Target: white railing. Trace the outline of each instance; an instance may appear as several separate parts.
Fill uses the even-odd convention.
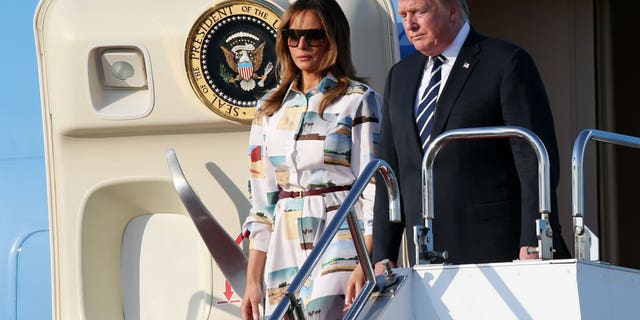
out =
[[[536,221],[536,231],[538,238],[538,246],[536,250],[540,259],[553,259],[553,252],[552,231],[549,223],[550,203],[549,184],[550,186],[549,159],[546,148],[538,136],[526,128],[511,126],[499,126],[497,127],[487,127],[456,129],[444,132],[438,136],[429,144],[422,161],[423,212],[425,222],[425,226],[417,226],[413,234],[423,234],[421,238],[415,240],[421,244],[416,243],[416,262],[422,264],[429,264],[434,256],[446,256],[446,252],[434,252],[433,247],[433,236],[432,221],[434,217],[434,200],[433,169],[434,161],[440,150],[450,142],[461,140],[471,140],[497,138],[520,138],[529,143],[535,152],[538,160],[538,170],[539,210],[542,217]],[[420,252],[422,246],[426,252]]]
[[[573,230],[575,237],[575,258],[582,260],[587,260],[598,259],[598,257],[591,257],[591,232],[584,226],[584,194],[583,165],[584,155],[587,143],[591,140],[635,148],[640,148],[640,138],[631,136],[614,133],[592,129],[584,129],[578,136],[575,141],[572,154],[572,184]]]

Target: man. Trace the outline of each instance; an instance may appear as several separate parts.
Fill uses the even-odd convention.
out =
[[[548,151],[551,163],[551,223],[554,234],[555,257],[568,257],[566,247],[560,238],[555,191],[558,181],[558,155],[553,120],[546,92],[533,60],[524,50],[510,43],[478,34],[469,24],[466,0],[398,0],[398,11],[408,38],[419,52],[406,58],[391,69],[387,77],[382,114],[380,156],[390,164],[397,176],[402,200],[403,224],[389,224],[386,188],[378,181],[373,236],[373,262],[386,258],[397,261],[402,232],[406,229],[410,263],[414,265],[413,225],[424,225],[422,214],[421,162],[428,143],[440,134],[451,129],[493,126],[520,126],[531,130],[542,139]],[[433,222],[434,246],[437,251],[448,250],[449,262],[457,264],[506,261],[537,258],[536,254],[528,253],[527,248],[537,246],[535,220],[539,218],[537,160],[534,152],[525,141],[513,138],[453,142],[444,147],[435,159],[434,168],[435,218]],[[375,271],[380,272],[382,266],[377,262]]]

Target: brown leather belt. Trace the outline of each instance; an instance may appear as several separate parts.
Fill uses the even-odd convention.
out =
[[[317,189],[308,190],[292,191],[287,191],[281,190],[279,194],[279,199],[290,198],[301,198],[305,196],[319,195],[332,192],[350,190],[352,186],[350,184],[346,186],[335,186]]]

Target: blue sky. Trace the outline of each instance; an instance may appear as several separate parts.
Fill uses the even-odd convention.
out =
[[[46,319],[50,317],[51,297],[50,293],[48,229],[43,139],[37,65],[33,31],[33,17],[37,4],[37,0],[1,0],[0,5],[0,30],[3,47],[0,51],[0,68],[3,72],[0,81],[0,260],[0,318]],[[11,250],[15,244],[21,244],[22,251]],[[20,265],[15,264],[17,252],[19,252]]]
[[[2,0],[0,7],[0,30],[2,34],[3,48],[0,52],[0,62],[3,75],[0,79],[0,126],[1,130],[0,139],[0,159],[41,156],[43,154],[42,147],[42,140],[39,91],[36,56],[33,32],[33,16],[37,4],[37,0]]]

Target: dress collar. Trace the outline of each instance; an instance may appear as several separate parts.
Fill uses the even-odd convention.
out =
[[[330,72],[325,76],[324,76],[315,88],[311,89],[308,93],[308,95],[313,95],[317,93],[321,93],[324,94],[334,88],[337,84],[337,79]],[[297,89],[295,84],[297,83],[301,76],[299,73],[294,79],[290,85],[288,91],[294,91],[302,93],[299,89]]]

